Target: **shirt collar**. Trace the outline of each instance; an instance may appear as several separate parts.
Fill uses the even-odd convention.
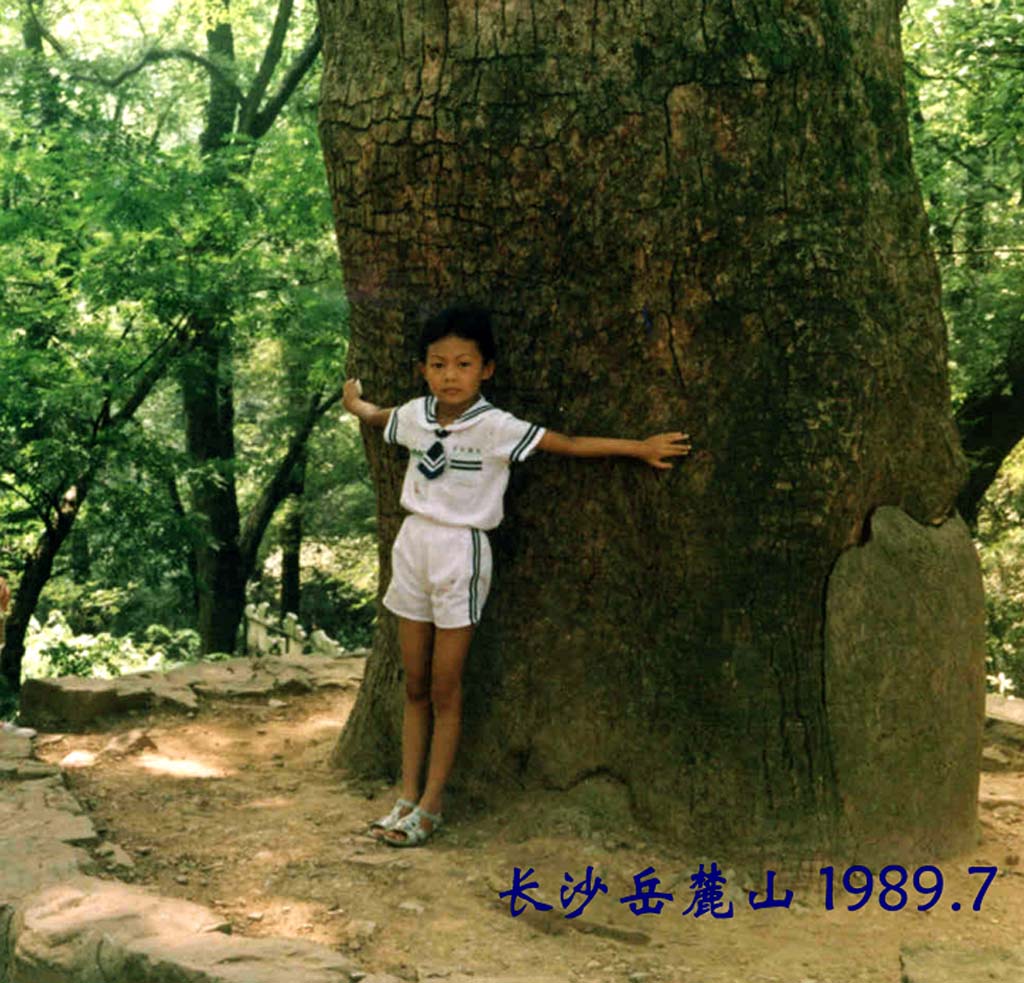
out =
[[[445,429],[449,431],[458,430],[469,426],[487,412],[494,408],[482,395],[455,420],[446,425]],[[423,413],[425,425],[431,429],[439,428],[437,416],[437,400],[433,395],[429,395],[424,398]]]

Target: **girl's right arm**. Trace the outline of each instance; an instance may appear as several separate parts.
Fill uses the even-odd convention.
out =
[[[362,390],[361,383],[356,379],[350,379],[345,382],[343,389],[343,404],[346,409],[369,426],[384,428],[389,421],[392,410],[391,408],[381,408],[362,399]]]

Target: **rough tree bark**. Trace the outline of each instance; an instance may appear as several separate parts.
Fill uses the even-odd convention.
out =
[[[688,429],[696,449],[689,461],[662,475],[628,461],[531,460],[514,475],[504,525],[494,536],[497,578],[466,674],[466,722],[455,789],[493,801],[519,787],[570,788],[595,777],[618,779],[640,817],[702,850],[842,850],[880,859],[963,848],[973,836],[984,694],[981,580],[969,534],[953,508],[965,467],[951,417],[938,281],[907,141],[897,2],[713,5],[675,0],[571,5],[558,0],[370,5],[358,0],[319,0],[325,42],[320,127],[351,305],[351,367],[371,399],[387,406],[415,394],[414,342],[423,313],[460,297],[489,304],[501,335],[493,400],[517,414],[568,432],[642,436],[654,430]],[[395,774],[399,739],[400,675],[393,620],[385,613],[359,701],[336,749],[335,762],[363,772]],[[403,459],[367,432],[367,449],[378,485],[382,584],[387,583]]]

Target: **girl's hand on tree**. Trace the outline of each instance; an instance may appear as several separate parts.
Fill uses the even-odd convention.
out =
[[[344,406],[349,412],[354,413],[356,405],[360,402],[362,394],[361,382],[357,379],[349,379],[344,383],[343,390],[343,397],[342,401]]]
[[[642,442],[644,449],[642,459],[651,466],[660,469],[670,469],[673,465],[662,458],[685,456],[690,452],[691,447],[688,434],[677,432],[670,432],[651,436]]]

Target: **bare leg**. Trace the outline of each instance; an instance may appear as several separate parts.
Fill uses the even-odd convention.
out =
[[[434,627],[432,623],[399,618],[398,637],[405,676],[405,694],[402,741],[402,797],[416,803],[419,797],[420,778],[430,730],[430,687],[431,649],[434,638]]]
[[[474,631],[474,625],[461,628],[435,630],[430,686],[430,698],[433,705],[434,722],[426,786],[418,804],[427,812],[437,813],[441,811],[443,789],[452,768],[460,735],[462,695],[462,673]],[[396,841],[405,838],[405,834],[394,829],[385,834]],[[423,820],[424,828],[429,830],[431,825],[429,820]]]

